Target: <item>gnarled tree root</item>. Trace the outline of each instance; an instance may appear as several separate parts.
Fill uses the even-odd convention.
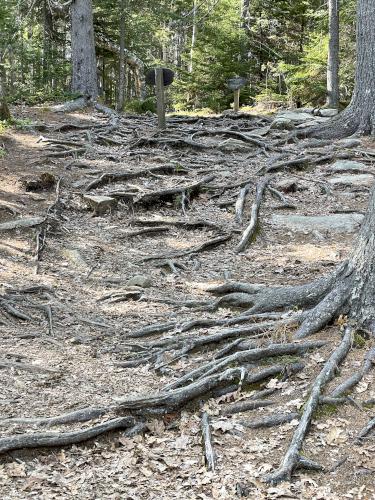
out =
[[[297,467],[301,448],[306,434],[310,425],[313,415],[319,404],[319,400],[321,396],[324,387],[333,377],[338,366],[345,358],[351,347],[353,339],[353,332],[350,327],[346,327],[343,339],[337,348],[333,352],[316,379],[313,385],[310,396],[306,404],[298,426],[295,431],[290,445],[278,470],[265,477],[266,481],[272,484],[276,484],[283,481],[290,481],[293,470]]]

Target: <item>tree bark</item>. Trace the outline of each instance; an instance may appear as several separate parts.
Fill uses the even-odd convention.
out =
[[[348,107],[342,112],[323,126],[317,126],[300,133],[299,135],[312,136],[319,138],[343,138],[354,134],[375,135],[375,19],[375,4],[374,0],[357,0],[357,49],[355,82],[355,86],[352,98]]]
[[[6,97],[6,79],[5,68],[0,58],[0,121],[7,120],[11,118],[10,112],[7,104]]]
[[[197,0],[194,0],[193,9],[193,18],[192,35],[191,39],[190,56],[188,70],[189,73],[192,73],[193,69],[193,62],[194,50],[196,42],[197,28],[196,22],[197,12]]]
[[[125,49],[125,37],[126,33],[125,28],[126,28],[125,24],[126,20],[125,16],[126,6],[126,0],[120,0],[120,39],[119,68],[118,88],[117,107],[117,111],[123,111],[125,100],[126,78],[126,72]]]
[[[329,26],[329,45],[328,50],[327,73],[327,106],[331,108],[339,108],[339,0],[328,0]]]
[[[375,332],[375,304],[374,300],[375,294],[375,189],[373,189],[371,194],[366,216],[363,223],[348,266],[353,273],[353,283],[350,301],[350,317],[357,323],[370,331]]]
[[[72,91],[77,92],[89,99],[94,100],[98,97],[97,70],[94,36],[93,19],[92,0],[73,0],[71,6],[71,35],[72,57]]]

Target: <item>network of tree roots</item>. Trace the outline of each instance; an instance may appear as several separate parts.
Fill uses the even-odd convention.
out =
[[[286,131],[269,128],[271,117],[232,113],[216,117],[169,117],[167,130],[158,133],[154,116],[119,116],[102,107],[69,115],[46,109],[35,116],[29,130],[17,134],[30,140],[30,149],[9,134],[4,143],[8,172],[20,202],[25,193],[32,193],[31,204],[23,207],[2,190],[0,231],[5,245],[28,246],[5,270],[0,299],[0,323],[5,351],[0,362],[3,373],[40,375],[58,385],[62,367],[41,359],[36,363],[10,352],[15,342],[43,342],[60,352],[75,346],[91,349],[120,375],[116,375],[116,398],[107,396],[103,384],[98,383],[101,404],[81,406],[66,393],[55,400],[51,417],[44,404],[35,416],[21,400],[8,406],[1,421],[0,453],[6,461],[17,450],[77,445],[118,429],[129,439],[150,432],[150,422],[160,421],[174,428],[183,412],[199,416],[206,469],[221,471],[211,427],[215,420],[235,421],[244,429],[268,429],[293,423],[278,467],[264,472],[259,479],[272,486],[291,479],[305,470],[326,473],[340,467],[346,458],[338,456],[330,470],[303,444],[316,414],[325,407],[349,407],[358,412],[358,428],[352,428],[351,445],[363,447],[371,435],[375,422],[368,410],[372,400],[359,400],[353,390],[372,370],[375,355],[368,323],[369,306],[357,298],[371,284],[359,269],[361,241],[348,253],[354,234],[336,237],[347,261],[340,256],[312,271],[312,263],[305,273],[301,261],[290,267],[277,264],[278,238],[285,245],[296,236],[268,223],[272,213],[315,212],[320,202],[330,211],[350,211],[322,174],[335,159],[359,159],[371,170],[375,152],[363,144],[310,138],[300,139]],[[288,407],[285,386],[304,379],[303,401],[298,409]],[[86,204],[89,196],[107,196],[113,199],[108,206]],[[233,481],[237,496],[251,496],[247,483]],[[353,199],[363,213],[369,197],[366,190]],[[325,355],[309,374],[304,376],[311,355]],[[147,392],[140,386],[140,373],[153,379]],[[353,367],[345,361],[355,350],[362,360]],[[18,150],[14,173],[9,158],[13,150]],[[21,180],[17,160],[29,177]],[[362,228],[362,239],[371,221],[368,216]],[[309,236],[303,235],[295,243],[303,246]],[[142,283],[128,281],[135,275]],[[151,276],[152,285],[143,283]],[[340,364],[347,367],[340,375]]]

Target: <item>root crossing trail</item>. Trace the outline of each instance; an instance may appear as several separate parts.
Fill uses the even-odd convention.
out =
[[[365,141],[288,140],[288,132],[270,127],[271,117],[244,114],[203,117],[169,117],[167,131],[157,132],[155,118],[113,114],[104,108],[65,114],[34,108],[13,111],[34,124],[25,131],[9,130],[4,138],[5,154],[0,160],[0,371],[0,491],[5,499],[35,496],[70,498],[195,498],[342,498],[343,494],[373,498],[373,470],[374,341],[366,329],[358,331],[349,305],[359,278],[353,270],[351,249],[366,210],[375,169],[373,144]]]

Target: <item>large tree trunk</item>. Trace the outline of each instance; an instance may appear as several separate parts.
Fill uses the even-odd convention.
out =
[[[339,104],[339,0],[328,0],[329,22],[329,45],[328,50],[327,73],[327,106],[331,108],[338,108]]]
[[[73,0],[71,6],[71,34],[72,56],[72,90],[81,94],[88,99],[95,100],[98,96],[97,71],[97,65],[95,51],[92,4],[92,0]]]
[[[307,135],[322,138],[340,138],[349,136],[354,134],[375,135],[375,19],[375,4],[374,0],[358,0],[357,5],[357,56],[354,92],[349,106],[341,113],[331,120],[326,125],[310,128],[298,135]]]
[[[373,189],[370,198],[367,213],[360,232],[349,263],[350,270],[353,272],[353,282],[349,305],[350,307],[350,317],[359,325],[375,333],[375,303],[374,299],[375,295],[375,189]]]

